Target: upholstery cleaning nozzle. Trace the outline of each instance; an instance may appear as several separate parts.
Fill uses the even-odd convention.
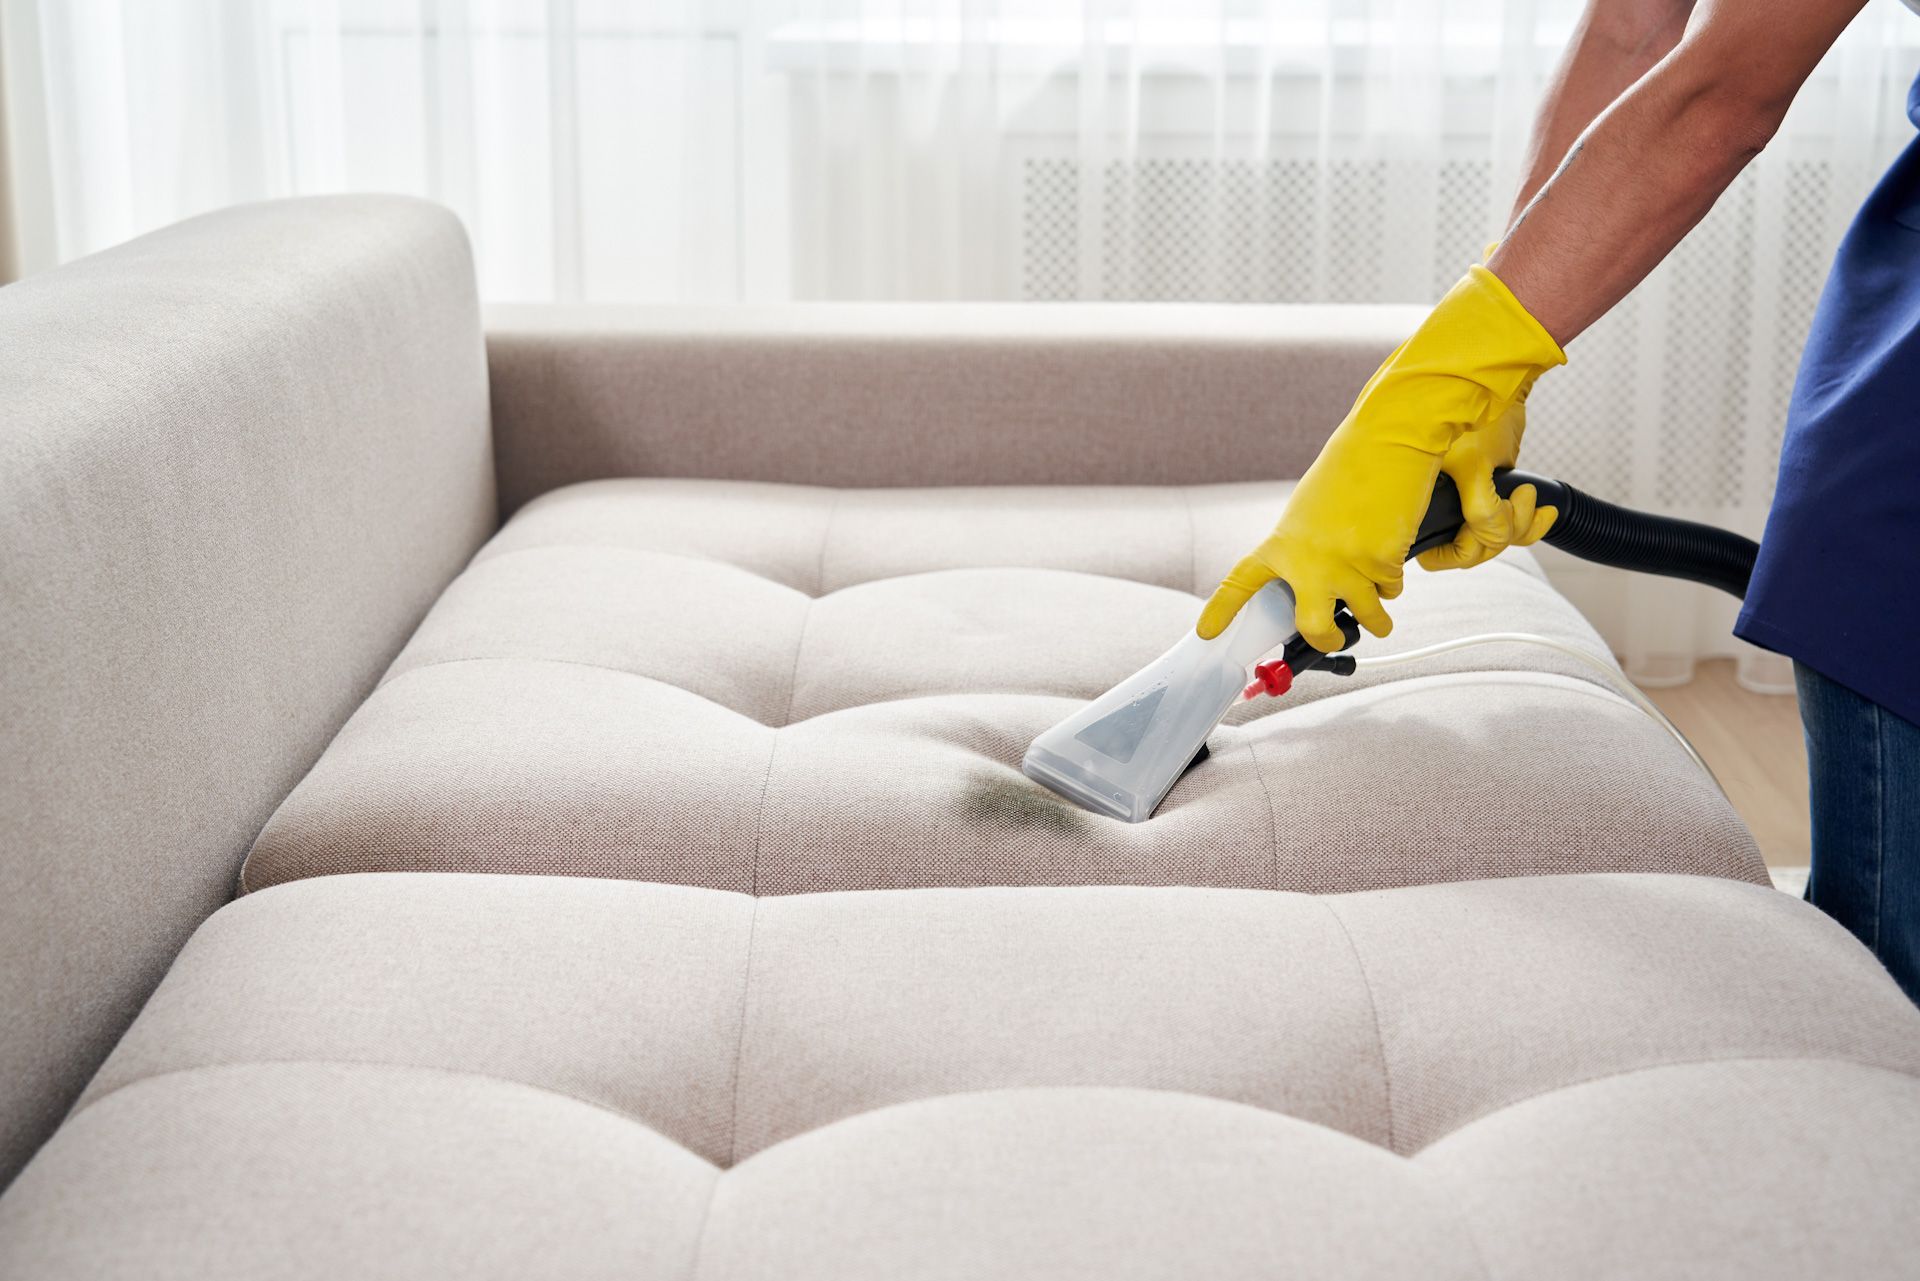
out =
[[[1296,633],[1292,590],[1277,578],[1258,590],[1220,636],[1204,641],[1191,627],[1169,651],[1032,741],[1021,766],[1029,777],[1095,813],[1132,823],[1146,820],[1188,768],[1203,755],[1207,737],[1236,702],[1257,693],[1284,693],[1296,675],[1316,668],[1344,675],[1355,670],[1352,657],[1315,651]],[[1629,510],[1586,496],[1564,483],[1516,471],[1495,474],[1495,488],[1505,497],[1522,484],[1535,485],[1540,505],[1557,507],[1558,515],[1543,541],[1584,560],[1701,582],[1743,597],[1758,548],[1751,540],[1718,528]],[[1459,495],[1450,478],[1441,475],[1408,557],[1452,541],[1462,522]],[[1358,625],[1343,608],[1335,615],[1347,648],[1358,642]]]

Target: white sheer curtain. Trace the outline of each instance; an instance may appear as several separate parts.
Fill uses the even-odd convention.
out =
[[[360,189],[409,191],[451,204],[469,225],[489,298],[688,301],[954,298],[1429,302],[1504,224],[1532,109],[1578,9],[1577,0],[1,0],[22,258],[32,270],[203,209],[277,194]],[[1803,93],[1783,134],[1664,268],[1587,337],[1537,392],[1527,462],[1613,499],[1759,531],[1794,362],[1834,241],[1880,167],[1911,134],[1901,104],[1920,61],[1920,23],[1892,0],[1873,0]],[[1696,589],[1554,561],[1551,568],[1644,680],[1683,680],[1697,655],[1733,652],[1730,605]],[[1785,669],[1748,650],[1741,667],[1750,684],[1781,684]]]
[[[185,0],[2,0],[22,37],[35,38],[42,86],[39,101],[15,106],[42,121],[50,158],[44,201],[50,233],[29,251],[37,263],[70,258],[196,211],[266,196],[349,190],[402,191],[441,200],[460,212],[475,240],[485,292],[495,298],[728,298],[740,293],[742,17],[735,6],[665,0]]]

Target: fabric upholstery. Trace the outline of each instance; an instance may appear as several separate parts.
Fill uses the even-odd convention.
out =
[[[45,1138],[198,922],[230,897],[239,862],[263,823],[373,684],[440,591],[492,529],[495,520],[482,341],[467,241],[452,215],[414,200],[372,197],[301,200],[221,211],[0,290],[0,790],[0,1182]]]
[[[520,1276],[755,1278],[1306,1276],[1333,1278],[1907,1277],[1919,1246],[1920,1017],[1864,949],[1810,907],[1769,890],[1716,878],[1630,875],[1510,879],[1328,896],[1133,887],[937,890],[769,898],[589,879],[386,875],[309,880],[244,898],[205,924],[69,1120],[0,1203],[0,1274],[47,1278]]]
[[[1337,306],[922,304],[707,307],[498,306],[488,309],[488,348],[502,505],[508,513],[547,490],[586,480],[639,476],[775,481],[847,487],[1034,484],[1188,484],[1300,475],[1375,367],[1420,321],[1415,307]]]
[[[1017,763],[1033,736],[1158,654],[1192,624],[1202,594],[1279,510],[1285,485],[849,490],[744,483],[604,481],[553,492],[520,511],[449,589],[377,690],[261,834],[244,872],[247,889],[310,875],[377,870],[535,872],[624,877],[761,893],[972,884],[1158,883],[1337,891],[1481,876],[1597,870],[1677,870],[1765,881],[1754,842],[1713,784],[1663,731],[1579,663],[1538,646],[1499,645],[1351,678],[1304,675],[1287,699],[1244,705],[1212,739],[1213,757],[1178,783],[1154,819],[1133,827],[1079,811],[1023,778]],[[1466,573],[1410,576],[1394,635],[1361,651],[1375,654],[1489,630],[1535,631],[1604,656],[1604,645],[1523,553]],[[1480,758],[1471,768],[1435,768],[1457,752]]]

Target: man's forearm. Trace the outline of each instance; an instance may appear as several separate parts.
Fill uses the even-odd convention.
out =
[[[1865,0],[1705,0],[1681,44],[1588,127],[1503,241],[1488,265],[1563,346],[1609,310],[1647,274],[1709,210],[1719,195],[1772,136],[1799,86]]]
[[[1522,181],[1508,222],[1509,226],[1540,191],[1591,122],[1676,46],[1683,33],[1695,0],[1589,0],[1535,117]]]

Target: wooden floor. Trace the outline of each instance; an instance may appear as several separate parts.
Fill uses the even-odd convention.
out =
[[[1645,691],[1695,745],[1716,775],[1734,805],[1753,832],[1770,867],[1802,868],[1811,861],[1805,756],[1796,700],[1789,696],[1751,694],[1736,683],[1732,659],[1701,662],[1692,681],[1683,686]]]

